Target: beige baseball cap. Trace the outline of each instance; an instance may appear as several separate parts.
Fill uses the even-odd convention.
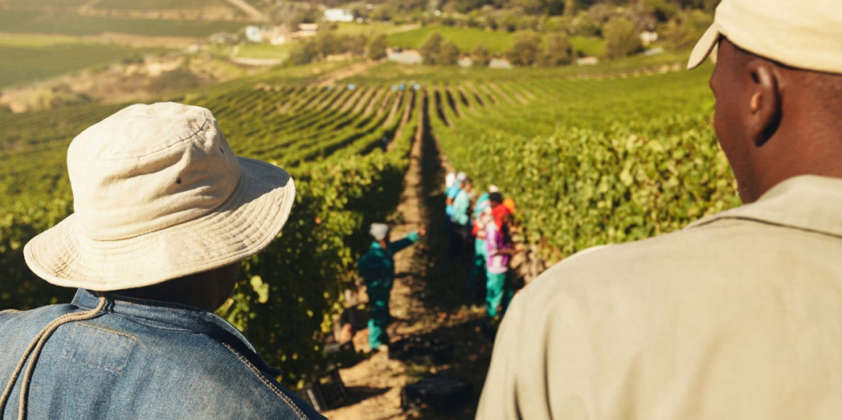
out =
[[[703,35],[691,53],[688,63],[688,70],[699,66],[711,52],[722,35],[736,45],[757,55],[797,68],[834,73],[842,73],[842,4],[837,0],[723,0],[716,9],[714,22]]]
[[[275,238],[288,218],[295,196],[293,180],[285,171],[271,164],[234,155],[210,111],[204,108],[174,103],[158,103],[150,105],[138,104],[127,107],[86,129],[71,142],[67,156],[68,171],[74,198],[74,213],[50,229],[41,233],[28,242],[23,250],[26,263],[35,274],[56,285],[102,291],[141,287],[234,263],[261,250]]]

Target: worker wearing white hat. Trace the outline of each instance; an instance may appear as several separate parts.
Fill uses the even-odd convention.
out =
[[[588,250],[567,259],[548,270],[516,296],[500,327],[476,418],[489,419],[838,419],[842,410],[842,326],[838,312],[842,305],[842,32],[842,5],[836,0],[723,0],[717,8],[714,23],[693,51],[688,65],[695,68],[718,44],[717,61],[710,83],[716,98],[714,125],[721,145],[732,166],[745,205],[693,223],[687,229],[643,241]]]
[[[388,350],[389,339],[386,329],[391,319],[389,311],[390,296],[394,281],[395,269],[394,254],[418,241],[425,232],[423,228],[418,231],[413,231],[400,240],[390,241],[390,227],[383,223],[372,223],[369,232],[374,240],[367,251],[358,262],[358,269],[365,282],[369,300],[368,304],[369,314],[368,329],[370,350]]]
[[[28,266],[36,274],[54,285],[79,288],[72,302],[21,312],[0,312],[0,418],[79,419],[110,418],[323,418],[275,381],[279,372],[267,366],[242,334],[212,312],[231,295],[239,270],[239,262],[267,246],[278,234],[288,217],[296,194],[291,177],[276,165],[234,156],[209,109],[173,103],[129,106],[83,131],[69,145],[67,164],[74,197],[74,213],[27,243],[23,251]]]

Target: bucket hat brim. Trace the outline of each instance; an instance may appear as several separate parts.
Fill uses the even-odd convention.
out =
[[[126,239],[105,241],[88,238],[82,231],[76,217],[72,214],[53,227],[41,233],[28,242],[24,248],[24,257],[29,268],[38,276],[55,285],[101,291],[108,291],[149,286],[180,277],[213,269],[234,263],[258,252],[276,238],[289,216],[295,197],[294,183],[289,174],[280,168],[261,161],[239,157],[241,172],[239,183],[232,194],[221,206],[204,216],[166,228]]]

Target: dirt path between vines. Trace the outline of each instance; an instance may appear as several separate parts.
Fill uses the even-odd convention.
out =
[[[455,345],[452,361],[438,365],[390,360],[386,352],[378,352],[352,367],[340,370],[340,375],[350,394],[352,404],[323,413],[329,418],[340,420],[375,420],[429,418],[472,418],[489,360],[492,341],[480,328],[483,318],[483,307],[465,303],[462,294],[465,273],[446,261],[446,240],[442,227],[444,214],[442,161],[436,143],[429,130],[426,100],[433,99],[425,96],[420,102],[417,110],[422,116],[410,155],[410,164],[404,179],[404,189],[398,209],[400,223],[393,225],[393,238],[399,238],[421,226],[426,226],[428,235],[414,246],[397,254],[395,260],[397,274],[391,297],[390,311],[394,320],[388,329],[391,343],[412,336],[450,341]],[[445,413],[422,411],[404,411],[401,407],[401,388],[428,375],[440,373],[467,379],[473,384],[473,399]],[[355,333],[353,340],[356,350],[367,349],[367,329]]]

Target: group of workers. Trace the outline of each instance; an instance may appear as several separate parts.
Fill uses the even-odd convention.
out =
[[[452,257],[456,262],[468,268],[465,287],[467,299],[484,299],[488,317],[497,319],[502,316],[514,292],[509,274],[509,261],[514,252],[511,224],[515,208],[514,201],[510,198],[504,198],[498,188],[492,184],[477,197],[474,191],[473,182],[464,172],[449,172],[446,176],[445,218],[450,240],[449,250]]]
[[[472,299],[480,298],[484,300],[488,318],[500,320],[514,292],[509,274],[509,261],[514,252],[511,236],[511,220],[515,209],[513,199],[504,199],[497,186],[491,185],[478,197],[474,198],[472,180],[462,172],[446,174],[446,224],[448,231],[450,255],[461,265],[468,268],[466,295]],[[415,243],[426,231],[422,228],[398,240],[391,241],[391,227],[383,223],[371,223],[369,233],[373,240],[368,250],[362,255],[357,264],[357,269],[364,281],[368,298],[368,340],[371,351],[387,351],[389,342],[387,328],[391,320],[389,309],[390,296],[394,282],[395,270],[394,255],[399,251]]]

